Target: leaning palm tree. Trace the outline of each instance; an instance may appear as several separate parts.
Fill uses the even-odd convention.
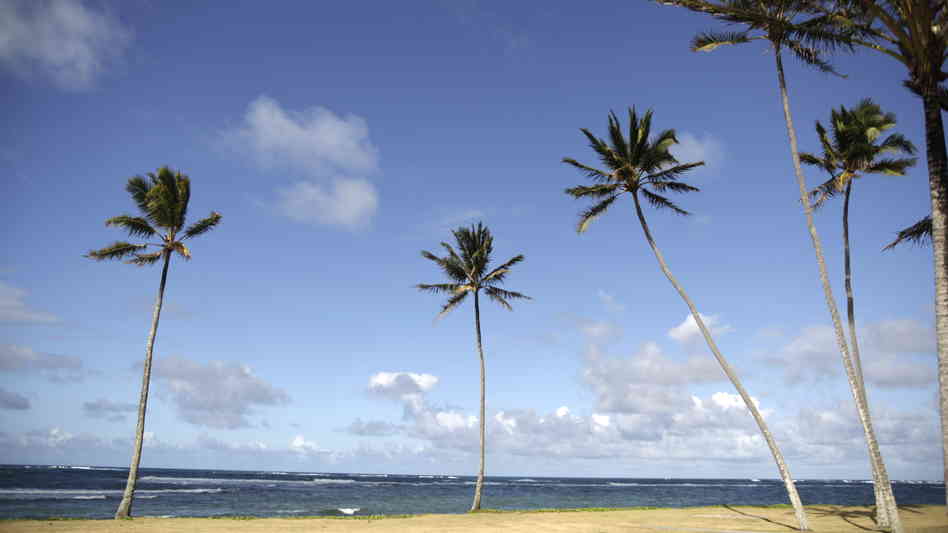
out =
[[[857,387],[868,412],[869,406],[862,371],[859,347],[856,333],[855,310],[852,280],[849,229],[849,209],[853,185],[856,179],[869,174],[904,175],[906,170],[917,162],[914,158],[883,158],[886,154],[915,153],[915,146],[900,134],[891,134],[883,139],[879,136],[896,125],[895,114],[883,112],[880,107],[869,99],[864,99],[852,110],[842,107],[831,112],[831,135],[820,122],[816,122],[816,131],[823,149],[822,157],[806,152],[799,154],[803,163],[819,167],[827,172],[829,179],[811,192],[814,208],[821,208],[828,199],[843,193],[842,227],[844,250],[844,274],[851,355],[855,369]],[[876,502],[886,501],[891,490],[891,484],[880,452],[870,416],[866,436],[874,484]]]
[[[823,3],[841,27],[856,34],[853,42],[895,59],[906,67],[909,77],[903,84],[922,99],[924,118],[931,212],[930,217],[903,231],[907,239],[914,235],[924,238],[927,225],[933,249],[935,320],[936,326],[944,479],[948,480],[948,152],[946,148],[942,110],[948,110],[948,90],[942,85],[948,78],[944,63],[948,58],[948,4],[943,0],[837,0]],[[946,486],[946,502],[948,502],[948,486]]]
[[[214,211],[207,217],[185,228],[186,215],[190,196],[190,182],[189,177],[163,166],[155,173],[148,173],[147,177],[137,176],[129,179],[126,187],[140,211],[142,216],[122,215],[106,219],[106,226],[116,226],[127,231],[131,237],[156,238],[159,242],[134,243],[119,241],[99,250],[92,250],[85,256],[97,260],[130,258],[125,262],[139,267],[162,262],[162,271],[149,334],[146,347],[135,440],[129,474],[122,499],[115,515],[116,520],[130,517],[143,444],[145,420],[153,352],[171,255],[175,252],[187,260],[191,258],[191,252],[183,241],[200,235],[214,228],[221,221],[221,215]]]
[[[450,295],[436,318],[441,318],[463,302],[469,294],[473,294],[476,341],[480,364],[480,409],[479,416],[480,462],[471,512],[480,510],[485,471],[486,399],[486,384],[485,363],[481,335],[479,295],[482,290],[489,298],[508,310],[512,310],[509,300],[531,298],[521,293],[502,289],[499,285],[503,284],[512,266],[524,260],[524,255],[518,255],[488,272],[493,246],[493,237],[487,227],[479,223],[469,228],[462,227],[452,231],[458,250],[446,242],[440,244],[448,254],[442,258],[428,251],[421,251],[423,257],[436,263],[450,282],[439,284],[417,284],[418,289],[433,293]]]
[[[782,53],[787,50],[805,64],[827,73],[836,73],[831,65],[824,60],[823,53],[842,47],[849,49],[852,45],[850,32],[841,32],[830,24],[833,17],[819,10],[815,0],[656,0],[661,3],[684,7],[690,10],[707,14],[726,23],[744,26],[744,32],[707,32],[697,35],[690,44],[693,51],[710,51],[722,45],[741,44],[757,40],[769,42],[774,55],[779,89],[788,136],[792,161],[797,180],[800,198],[815,254],[825,301],[833,323],[836,340],[860,420],[865,431],[870,424],[868,410],[861,393],[856,369],[852,360],[826,268],[822,246],[814,221],[805,178],[801,166],[796,133],[791,114]],[[893,496],[877,503],[876,520],[880,527],[901,533],[902,529],[895,500]]]
[[[681,215],[689,214],[664,195],[669,192],[684,193],[700,190],[681,181],[684,173],[704,164],[703,162],[679,163],[668,148],[677,142],[674,130],[665,130],[652,137],[651,132],[652,111],[648,111],[640,119],[634,109],[629,109],[628,139],[624,134],[619,121],[614,113],[610,113],[608,127],[611,143],[597,137],[586,129],[581,129],[606,170],[586,165],[571,158],[564,158],[563,162],[578,168],[597,183],[591,186],[577,186],[564,191],[576,199],[588,197],[595,201],[594,205],[581,212],[577,228],[578,233],[585,232],[591,222],[603,214],[624,193],[630,193],[646,240],[657,259],[661,270],[684,301],[711,351],[741,397],[757,424],[772,453],[794,509],[801,530],[809,529],[807,518],[788,467],[762,415],[741,382],[736,372],[720,352],[695,305],[668,267],[652,236],[640,203],[640,193],[649,204],[658,209],[666,209]]]

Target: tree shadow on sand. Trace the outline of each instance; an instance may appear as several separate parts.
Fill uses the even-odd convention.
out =
[[[787,528],[793,530],[799,530],[798,526],[797,526],[774,520],[768,517],[755,514],[724,504],[723,507],[731,511],[744,516],[758,519],[762,521]]]
[[[878,527],[867,527],[854,521],[857,519],[866,519],[876,525],[875,516],[875,506],[868,506],[857,508],[827,507],[808,506],[807,511],[817,516],[828,517],[838,517],[849,524],[860,529],[867,531],[879,531]],[[900,513],[912,513],[917,514],[921,513],[918,505],[898,505],[898,509]]]

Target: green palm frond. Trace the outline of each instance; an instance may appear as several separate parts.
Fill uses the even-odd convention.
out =
[[[648,182],[661,182],[676,181],[680,179],[683,174],[698,167],[706,165],[703,161],[695,162],[676,165],[651,175],[647,176]]]
[[[122,241],[117,241],[111,245],[97,250],[91,250],[84,256],[98,261],[105,260],[122,259],[139,251],[144,249],[148,246],[144,244],[135,244]]]
[[[612,204],[619,196],[615,194],[610,196],[591,207],[581,212],[579,221],[576,228],[577,233],[583,233],[587,230],[590,223],[600,216],[605,213]]]
[[[125,189],[129,192],[141,213],[146,214],[148,213],[147,195],[151,187],[150,182],[140,175],[129,179]]]
[[[503,290],[496,287],[488,287],[483,290],[487,296],[511,312],[513,309],[508,300],[515,299],[532,299],[532,298],[517,292]]]
[[[604,185],[586,186],[578,186],[566,189],[564,192],[576,198],[590,196],[594,198],[599,198],[615,194],[617,189],[619,188],[619,184],[602,184]]]
[[[196,222],[187,228],[184,232],[183,239],[190,239],[201,235],[214,228],[220,223],[222,216],[216,212],[212,212],[209,216]]]
[[[467,273],[464,269],[456,255],[454,257],[450,256],[443,258],[437,256],[427,251],[422,250],[421,254],[424,258],[428,259],[436,263],[447,277],[458,283],[469,281],[469,277]]]
[[[612,175],[600,170],[583,164],[571,158],[563,158],[561,162],[569,164],[581,170],[589,177],[597,181],[605,182],[612,179]]]
[[[916,148],[914,144],[901,134],[896,133],[889,135],[889,136],[879,144],[880,149],[880,153],[894,153],[903,152],[909,155],[914,155],[916,152]]]
[[[904,176],[907,170],[917,163],[917,158],[905,158],[901,159],[881,159],[866,167],[866,173],[876,173],[897,176]]]
[[[149,266],[156,263],[162,258],[164,253],[167,253],[166,250],[161,250],[156,252],[147,254],[136,254],[131,260],[125,261],[129,264],[137,266]]]
[[[463,300],[471,293],[468,291],[464,291],[455,294],[449,298],[447,302],[443,305],[435,320],[440,319],[463,302]]]
[[[837,185],[839,181],[836,176],[831,176],[831,178],[824,182],[809,193],[812,203],[811,207],[815,210],[820,209],[825,203],[829,199],[841,192]]]
[[[690,47],[692,51],[698,51],[709,52],[722,45],[729,45],[742,44],[750,42],[747,32],[719,32],[707,31],[699,34],[694,37],[691,42]]]
[[[904,242],[910,242],[917,245],[923,245],[931,242],[932,236],[932,221],[931,216],[927,216],[909,227],[899,231],[895,240],[884,247],[883,250],[889,250]]]
[[[701,190],[696,187],[687,184],[674,181],[653,181],[655,180],[649,182],[652,188],[657,191],[662,192],[668,191],[677,193],[698,192]]]
[[[846,78],[847,76],[838,72],[829,62],[822,58],[822,54],[818,48],[806,45],[797,41],[790,40],[785,43],[794,56],[806,65],[816,69],[821,72],[835,75],[842,78]]]
[[[482,281],[484,284],[491,282],[503,283],[506,276],[512,266],[524,260],[524,256],[522,254],[514,257],[497,267],[485,276]]]
[[[128,232],[130,236],[147,238],[154,236],[157,232],[151,226],[146,219],[139,217],[135,217],[128,215],[122,215],[106,219],[105,226],[116,226],[120,227]]]
[[[455,283],[451,283],[447,284],[419,284],[415,287],[425,292],[429,292],[437,294],[442,294],[447,293],[453,295],[463,291],[461,289],[467,285]]]
[[[671,210],[677,214],[685,216],[690,215],[690,213],[679,207],[667,198],[643,188],[641,191],[650,205],[658,209],[667,209]]]

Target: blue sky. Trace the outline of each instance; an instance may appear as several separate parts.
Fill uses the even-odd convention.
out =
[[[438,272],[418,251],[435,250],[456,226],[483,220],[495,234],[495,262],[524,253],[507,285],[534,298],[509,312],[487,305],[482,312],[488,375],[488,475],[777,477],[768,452],[687,318],[687,309],[660,273],[626,199],[579,237],[573,227],[583,206],[561,192],[585,179],[559,160],[595,161],[578,128],[604,135],[608,110],[653,109],[655,127],[677,129],[679,159],[708,163],[688,178],[703,191],[679,199],[693,217],[648,212],[649,221],[670,265],[718,334],[718,343],[760,403],[796,477],[868,478],[868,461],[829,325],[790,162],[771,53],[760,43],[698,55],[687,50],[690,37],[716,23],[685,11],[644,2],[403,2],[179,4],[67,0],[0,4],[0,84],[7,117],[0,132],[5,251],[0,268],[0,462],[127,465],[145,341],[160,271],[86,260],[83,253],[125,237],[102,221],[133,209],[123,185],[129,177],[169,165],[192,177],[191,217],[219,210],[221,226],[192,243],[193,261],[173,260],[158,338],[144,466],[470,474],[476,471],[478,372],[469,304],[434,324],[441,300],[415,290],[414,284],[439,282]],[[939,469],[930,249],[909,247],[882,254],[880,248],[929,209],[924,161],[904,177],[869,177],[856,183],[851,216],[858,319],[872,407],[890,472],[897,479],[934,479]],[[900,85],[905,73],[893,60],[864,54],[835,58],[846,79],[823,76],[788,61],[791,102],[803,150],[819,150],[812,124],[827,121],[831,108],[870,97],[899,118],[898,130],[923,147],[920,103]],[[836,294],[842,295],[839,203],[817,214]],[[811,168],[811,186],[825,179]]]

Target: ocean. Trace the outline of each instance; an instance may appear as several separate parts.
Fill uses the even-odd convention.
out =
[[[470,508],[475,478],[468,476],[323,473],[319,472],[243,471],[142,468],[132,511],[133,516],[190,517],[225,516],[275,517],[354,514],[369,515],[433,513],[464,513]],[[647,506],[674,507],[713,505],[762,505],[788,503],[782,483],[776,479],[677,479],[506,477],[487,476],[482,505],[492,509],[519,509]],[[0,518],[37,518],[60,517],[103,519],[112,517],[121,498],[127,475],[126,468],[54,465],[0,465]],[[852,479],[804,480],[796,482],[804,504],[868,505],[873,501],[872,481]],[[944,483],[921,481],[896,481],[893,488],[899,504],[944,504]]]

